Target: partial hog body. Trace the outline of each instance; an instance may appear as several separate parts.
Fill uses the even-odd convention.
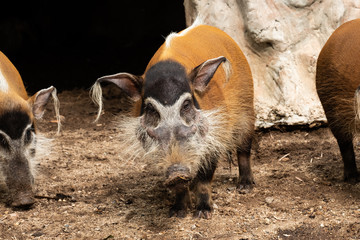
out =
[[[210,184],[219,159],[228,156],[230,152],[236,151],[238,160],[240,179],[238,185],[239,190],[246,190],[251,189],[254,183],[249,159],[252,139],[254,131],[253,86],[251,71],[246,59],[239,47],[229,36],[222,31],[214,27],[195,24],[177,34],[170,34],[152,58],[142,76],[137,76],[127,73],[121,73],[100,78],[95,83],[92,90],[93,100],[98,103],[100,107],[98,117],[100,116],[102,104],[100,83],[105,82],[113,83],[125,92],[135,102],[132,115],[123,119],[120,124],[122,133],[126,146],[122,148],[124,152],[127,147],[136,155],[143,149],[143,155],[149,163],[156,165],[163,169],[166,179],[164,183],[176,193],[175,202],[170,211],[170,215],[185,216],[190,203],[189,189],[195,192],[196,204],[196,216],[204,218],[210,218],[212,208]]]
[[[34,185],[34,163],[39,145],[39,140],[37,136],[36,129],[35,119],[42,117],[46,103],[48,102],[50,96],[52,95],[56,104],[56,112],[58,118],[58,104],[56,96],[56,89],[52,87],[38,91],[34,96],[28,97],[20,75],[14,66],[4,54],[0,51],[0,179],[4,179],[8,189],[10,198],[9,201],[11,207],[26,207],[32,205],[34,202],[33,183]]]
[[[342,25],[333,33],[323,48],[319,56],[317,64],[316,81],[318,95],[322,103],[328,122],[330,128],[338,143],[341,153],[344,165],[344,181],[356,182],[359,181],[359,175],[356,164],[353,143],[354,134],[359,130],[360,93],[359,89],[360,81],[360,20],[353,20]]]

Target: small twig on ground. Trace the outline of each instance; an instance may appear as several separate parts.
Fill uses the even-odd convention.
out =
[[[282,160],[290,155],[290,153],[288,153],[286,154],[279,159],[278,161],[282,161]]]
[[[297,177],[294,177],[299,181],[304,182],[301,178]]]

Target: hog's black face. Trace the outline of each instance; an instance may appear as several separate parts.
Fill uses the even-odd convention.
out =
[[[21,110],[11,110],[0,115],[0,169],[8,187],[11,199],[11,206],[17,207],[30,205],[34,203],[32,187],[34,180],[32,170],[31,162],[35,155],[36,137],[33,124],[28,114]]]
[[[145,82],[143,87],[144,91],[143,99],[150,97],[156,100],[163,105],[170,106],[174,104],[179,98],[182,94],[191,92],[189,81],[184,67],[180,64],[176,62],[172,61],[163,61],[156,64],[149,69],[146,74],[145,78]]]
[[[195,99],[192,95],[188,77],[183,66],[178,63],[171,61],[164,61],[158,63],[149,69],[145,77],[144,92],[142,107],[142,118],[141,122],[146,131],[149,136],[160,144],[162,148],[166,149],[170,145],[184,142],[194,135],[198,129],[196,125],[199,119],[199,107]]]

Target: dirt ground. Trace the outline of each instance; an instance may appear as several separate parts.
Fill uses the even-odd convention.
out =
[[[343,166],[335,140],[327,128],[320,128],[311,130],[275,131],[258,131],[256,135],[257,141],[252,152],[252,162],[256,186],[253,191],[247,194],[239,194],[234,187],[237,176],[237,166],[231,166],[223,160],[217,169],[213,183],[214,210],[212,219],[208,220],[194,218],[190,212],[186,218],[168,218],[168,212],[172,197],[162,184],[163,175],[153,170],[140,161],[121,162],[117,154],[122,151],[117,146],[116,114],[122,110],[124,100],[110,96],[105,103],[105,113],[97,124],[93,124],[97,108],[92,104],[86,91],[82,90],[64,91],[59,96],[61,103],[61,113],[65,118],[61,134],[56,136],[56,124],[52,123],[54,114],[50,103],[44,118],[39,124],[41,132],[53,140],[52,154],[39,161],[37,178],[35,187],[36,203],[31,209],[20,211],[6,206],[6,191],[4,183],[0,184],[0,239],[239,239],[360,239],[360,184],[347,184],[342,181]]]

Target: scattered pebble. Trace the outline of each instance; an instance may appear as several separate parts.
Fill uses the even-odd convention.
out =
[[[31,236],[35,237],[39,237],[44,235],[44,233],[38,231],[38,232],[33,233]]]
[[[273,203],[274,202],[274,198],[272,197],[266,197],[265,200],[266,203],[269,204]]]
[[[16,220],[18,218],[18,214],[16,213],[12,213],[10,214],[9,215],[11,220]]]
[[[265,218],[264,221],[266,222],[263,222],[267,225],[271,224],[271,220],[269,218]]]

